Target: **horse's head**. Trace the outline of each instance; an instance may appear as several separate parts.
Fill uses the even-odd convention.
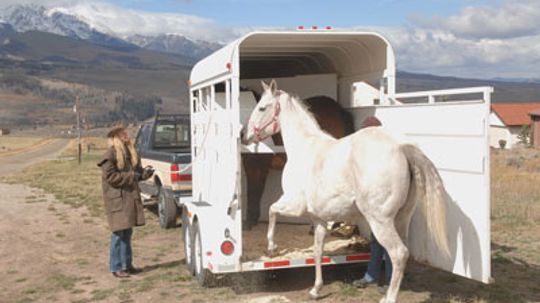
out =
[[[269,85],[262,81],[262,84],[264,91],[258,103],[251,114],[246,128],[243,132],[242,140],[245,145],[253,142],[257,143],[279,132],[280,130],[280,124],[279,120],[280,108],[279,99],[282,92],[278,90],[275,80],[272,80]]]

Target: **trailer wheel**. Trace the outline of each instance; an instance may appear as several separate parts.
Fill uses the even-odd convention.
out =
[[[178,209],[173,197],[161,186],[158,193],[158,212],[160,224],[161,228],[168,229],[176,226],[176,222]]]
[[[195,254],[193,246],[194,243],[193,238],[193,232],[189,220],[186,216],[184,210],[182,217],[182,228],[184,245],[184,249],[186,266],[190,274],[193,275],[195,274],[195,269],[194,254]]]
[[[202,247],[201,234],[199,229],[198,222],[194,222],[193,227],[193,234],[194,246],[193,244],[194,252],[194,257],[193,259],[195,263],[195,275],[200,286],[204,287],[208,287],[214,285],[214,277],[212,273],[208,269],[204,268],[203,263],[203,251]]]

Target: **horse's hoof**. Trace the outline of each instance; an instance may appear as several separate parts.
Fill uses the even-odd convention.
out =
[[[267,249],[266,254],[268,257],[272,258],[276,255],[275,250],[276,249]]]
[[[309,292],[309,298],[312,300],[317,300],[321,297],[319,293],[314,289],[311,289]]]
[[[379,302],[380,303],[395,303],[398,301],[391,300],[387,300],[386,297],[386,296],[382,298]]]

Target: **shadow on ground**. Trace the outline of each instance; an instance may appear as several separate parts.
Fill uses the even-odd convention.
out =
[[[185,265],[185,259],[181,259],[181,260],[166,262],[155,264],[143,267],[142,269],[144,273],[151,272],[156,270],[173,268],[177,268]]]
[[[501,254],[512,251],[516,248],[494,244],[493,245],[492,269],[493,283],[485,284],[464,278],[411,261],[408,265],[406,273],[401,289],[400,298],[405,302],[418,302],[420,294],[428,294],[428,298],[420,302],[446,302],[450,301],[465,302],[540,302],[540,266],[533,265],[516,258],[508,258]],[[264,292],[273,293],[283,293],[297,291],[307,291],[313,286],[314,278],[314,268],[301,268],[299,269],[288,269],[263,272],[251,272],[240,274],[232,274],[218,279],[215,286],[230,288],[236,295],[241,295]],[[329,266],[323,267],[323,273],[325,286],[335,282],[341,282],[348,284],[362,276],[366,268],[364,264],[343,266]],[[325,287],[322,292],[325,297],[334,297],[331,288]]]
[[[415,292],[426,292],[431,293],[428,299],[422,302],[445,302],[451,299],[456,301],[463,302],[479,301],[486,302],[540,302],[540,266],[527,263],[520,259],[503,256],[504,253],[515,251],[515,247],[497,245],[492,243],[492,276],[495,280],[490,284],[485,284],[464,278],[412,262],[408,265],[406,278],[403,283],[402,290],[409,290]]]
[[[495,303],[504,302],[540,302],[540,266],[528,263],[522,259],[508,256],[508,254],[517,251],[516,247],[501,245],[492,242],[492,276],[495,280],[490,284],[485,284],[464,278],[411,261],[407,267],[405,277],[402,284],[400,298],[406,302],[415,301],[415,294],[428,293],[428,298],[420,302],[446,302],[450,301],[467,302],[491,302]],[[239,274],[230,274],[223,277],[218,277],[214,286],[228,288],[238,295],[250,294],[263,292],[274,293],[280,293],[298,291],[307,291],[313,286],[315,274],[313,268],[286,269],[260,272],[250,272]],[[335,282],[350,284],[353,280],[361,278],[366,268],[364,263],[354,265],[330,266],[322,267],[325,286]],[[143,271],[151,271],[161,268],[184,266],[185,260],[168,262],[145,267]],[[322,294],[326,297],[334,295],[329,288],[325,287]],[[148,206],[148,210],[157,216],[157,206]],[[177,227],[181,226],[179,221]]]

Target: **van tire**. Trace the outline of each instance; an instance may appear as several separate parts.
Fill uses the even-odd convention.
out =
[[[201,235],[198,222],[193,222],[193,237],[194,245],[192,246],[194,251],[194,257],[193,259],[195,263],[194,265],[195,271],[195,276],[200,286],[205,287],[212,287],[215,283],[214,275],[206,268],[203,265],[203,251],[202,246]]]
[[[158,212],[159,220],[161,228],[166,229],[176,227],[177,216],[178,214],[178,209],[173,196],[166,190],[162,186],[158,190]]]

